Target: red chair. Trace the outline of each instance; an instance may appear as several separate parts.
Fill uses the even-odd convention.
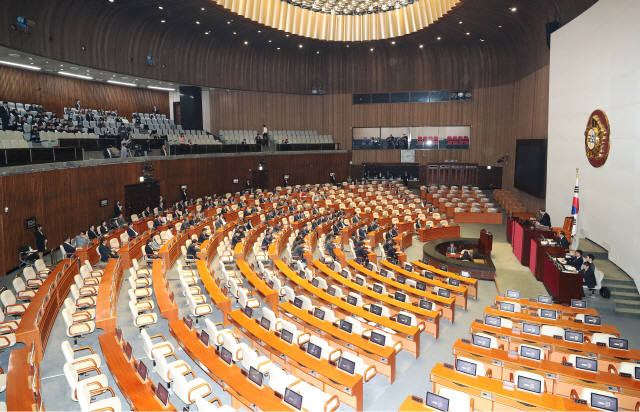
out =
[[[469,147],[470,142],[469,140],[469,136],[464,136],[463,141],[464,147],[468,149]]]
[[[448,149],[452,149],[453,147],[453,140],[452,136],[448,136],[447,138],[446,147]]]
[[[417,147],[419,147],[419,148],[424,146],[424,138],[423,136],[419,136],[418,139],[417,143]]]
[[[434,148],[438,149],[439,147],[439,140],[438,136],[433,136],[433,142],[434,142],[433,144]]]

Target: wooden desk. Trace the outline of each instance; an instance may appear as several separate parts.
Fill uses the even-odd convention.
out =
[[[269,245],[268,252],[269,259],[273,261],[280,259],[280,257],[286,246],[288,240],[292,233],[291,227],[287,227],[276,240]]]
[[[473,298],[477,300],[478,286],[477,288],[478,279],[461,276],[452,272],[448,272],[440,270],[440,269],[430,265],[426,265],[420,261],[412,261],[411,264],[416,267],[420,270],[426,270],[434,274],[438,279],[442,281],[448,278],[451,278],[459,280],[461,285],[464,285],[467,289],[468,296]]]
[[[553,238],[554,236],[551,230],[537,228],[529,221],[518,218],[516,218],[513,225],[512,234],[512,242],[513,252],[522,265],[528,266],[530,261],[530,257],[531,239],[535,237],[543,236],[546,238]]]
[[[375,365],[377,373],[388,377],[391,385],[395,380],[396,358],[396,352],[394,348],[389,346],[381,346],[364,339],[360,335],[347,333],[331,322],[319,319],[314,316],[305,310],[299,309],[289,302],[280,303],[280,307],[285,314],[293,315],[293,317],[285,317],[284,319],[291,321],[299,326],[301,330],[320,337],[329,341],[332,347],[340,349],[344,352],[348,352],[360,357],[367,366]]]
[[[161,316],[170,322],[179,319],[178,307],[172,294],[165,275],[164,261],[160,259],[156,259],[153,263],[152,268],[152,279],[155,296]]]
[[[557,246],[541,245],[541,236],[537,236],[531,239],[529,267],[538,281],[543,281],[544,263],[548,254],[553,257],[565,257],[565,249],[561,246]]]
[[[455,226],[439,227],[418,229],[419,239],[420,242],[426,242],[437,239],[446,238],[455,238],[460,237],[460,226]]]
[[[426,406],[425,402],[419,403],[413,400],[412,395],[409,395],[403,402],[400,406],[398,410],[400,412],[410,412],[433,411],[437,411],[433,408]],[[422,397],[423,395],[419,395]]]
[[[144,383],[139,376],[133,363],[128,360],[125,355],[122,347],[118,341],[114,332],[108,332],[99,336],[100,347],[102,351],[102,355],[113,379],[119,388],[122,394],[129,404],[132,410],[139,411],[174,411],[177,409],[169,402],[166,407],[157,399],[151,387],[151,382],[148,378]]]
[[[29,346],[10,350],[8,367],[6,371],[6,405],[8,411],[34,411],[37,403],[42,407],[39,365],[40,359],[37,354],[34,360],[36,371],[36,379],[33,383],[29,359],[31,350]],[[35,382],[35,386],[31,385]]]
[[[511,356],[507,350],[495,349],[487,349],[457,340],[453,347],[453,353],[456,358],[461,357],[471,358],[485,364],[485,368],[492,369],[493,379],[504,381],[512,381],[516,371],[534,371],[538,374],[544,376],[547,392],[569,398],[572,390],[576,390],[579,395],[584,388],[592,388],[607,391],[607,386],[618,388],[616,396],[619,400],[619,407],[626,409],[635,409],[636,404],[640,399],[640,383],[632,378],[623,378],[616,373],[602,372],[590,372],[576,369],[572,366],[568,366],[548,360],[542,360],[538,361],[517,356]]]
[[[593,333],[607,333],[619,337],[620,334],[616,327],[611,325],[593,325],[575,322],[563,319],[557,319],[555,320],[538,317],[523,313],[513,313],[487,307],[484,311],[484,314],[497,317],[501,317],[511,319],[515,322],[523,322],[537,324],[543,324],[562,327],[581,332],[590,338]]]
[[[414,297],[419,300],[423,298],[435,304],[437,308],[440,312],[442,317],[453,323],[455,319],[455,300],[453,297],[447,298],[442,297],[427,291],[421,291],[408,285],[400,283],[394,280],[385,277],[369,270],[353,261],[350,261],[346,263],[359,273],[368,278],[376,282],[384,284],[388,292],[394,293],[397,290]]]
[[[543,282],[545,286],[554,299],[560,303],[570,303],[572,299],[582,299],[583,287],[582,289],[583,275],[577,272],[561,271],[554,263],[548,255],[544,258],[543,273]]]
[[[403,349],[414,354],[416,360],[420,355],[420,330],[417,326],[409,327],[395,322],[388,318],[375,315],[361,307],[356,307],[348,304],[341,299],[330,295],[321,289],[314,286],[309,282],[301,278],[286,265],[281,261],[275,261],[275,266],[295,290],[307,292],[303,294],[319,305],[328,306],[344,316],[350,316],[355,315],[363,318],[368,322],[373,322],[396,332],[393,336],[394,339],[402,342]]]
[[[100,284],[104,287],[99,288],[98,294],[96,300],[96,317],[95,315],[96,328],[101,329],[106,332],[115,332],[117,325],[116,315],[117,307],[117,303],[121,286],[123,281],[123,269],[118,259],[110,259],[103,273]]]
[[[240,310],[230,312],[227,316],[236,329],[236,335],[246,337],[254,346],[262,348],[265,353],[269,353],[272,360],[277,363],[285,366],[290,369],[292,374],[330,395],[336,395],[340,401],[358,410],[363,410],[363,377],[357,374],[351,375],[329,364],[327,359],[318,359],[308,354],[296,345],[291,345],[275,335],[274,331],[267,331],[254,319],[250,319]]]
[[[578,314],[584,314],[598,316],[599,314],[595,309],[591,308],[580,309],[574,308],[560,304],[544,304],[540,303],[536,300],[524,299],[513,299],[498,295],[493,299],[497,306],[501,302],[512,302],[519,303],[525,313],[537,313],[537,309],[547,309],[554,310],[561,313],[562,316],[573,317]]]
[[[419,274],[414,272],[410,272],[396,265],[394,265],[387,261],[384,261],[380,263],[384,268],[395,272],[409,278],[413,279],[417,281],[421,281],[432,287],[438,287],[452,291],[450,296],[454,297],[456,306],[460,307],[466,311],[467,305],[467,288],[464,286],[453,286],[435,279],[433,280],[423,277]]]
[[[224,294],[222,292],[219,286],[218,286],[208,270],[206,261],[199,259],[196,262],[198,274],[210,299],[214,304],[218,310],[222,311],[223,315],[223,323],[226,322],[225,327],[228,323],[226,314],[231,311],[232,304],[230,298]]]
[[[443,364],[437,364],[431,371],[432,392],[437,393],[443,387],[459,390],[463,389],[474,400],[475,410],[489,411],[494,410],[554,411],[597,411],[589,406],[574,403],[571,399],[549,393],[536,394],[515,389],[505,389],[501,380],[478,376],[474,377],[445,368]],[[483,393],[492,394],[491,398],[484,397]]]
[[[373,304],[382,304],[388,308],[393,317],[404,310],[415,315],[419,322],[423,321],[423,332],[430,334],[437,340],[439,335],[439,321],[442,314],[436,310],[430,310],[423,309],[416,305],[414,305],[410,302],[401,302],[396,300],[390,295],[384,295],[376,293],[372,290],[366,287],[358,285],[354,282],[344,278],[336,272],[332,271],[319,261],[313,261],[313,265],[317,268],[316,273],[321,273],[333,284],[345,287],[361,296],[366,303]]]
[[[292,411],[292,408],[275,397],[274,391],[264,384],[260,389],[241,374],[240,368],[234,364],[228,365],[215,353],[215,347],[204,345],[197,336],[195,329],[189,329],[181,319],[169,323],[170,334],[176,339],[178,344],[191,358],[213,381],[219,385],[232,396],[232,407],[236,409],[243,407],[253,411],[259,409],[263,411]]]
[[[188,235],[185,233],[177,235],[169,242],[164,244],[159,251],[158,254],[164,261],[165,267],[169,268],[173,267],[175,263],[182,255],[181,247],[185,245],[188,239]]]
[[[248,254],[250,254],[255,243],[262,232],[264,232],[267,226],[263,224],[254,229],[242,242],[238,243],[234,249],[234,260],[245,260]]]
[[[279,295],[278,291],[269,288],[266,283],[259,278],[249,267],[244,260],[237,260],[236,263],[243,276],[246,278],[253,288],[259,294],[263,301],[268,303],[274,313],[278,311]]]
[[[142,258],[143,253],[143,249],[146,244],[147,239],[149,239],[152,235],[157,233],[154,232],[153,234],[148,234],[144,236],[140,236],[135,239],[131,239],[127,244],[121,247],[118,251],[124,270],[126,270],[132,267],[131,261],[135,258],[139,260]],[[80,262],[84,263],[84,259]]]
[[[455,212],[455,209],[452,214],[456,223],[473,223],[496,224],[503,224],[503,214],[499,212],[473,212],[469,211],[461,212]],[[450,216],[449,212],[447,212],[447,216]]]

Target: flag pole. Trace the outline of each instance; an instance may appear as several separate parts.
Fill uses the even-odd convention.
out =
[[[571,213],[574,218],[572,228],[572,237],[577,236],[577,229],[579,209],[579,168],[576,168],[576,182],[574,190],[574,194],[572,207],[572,211]]]

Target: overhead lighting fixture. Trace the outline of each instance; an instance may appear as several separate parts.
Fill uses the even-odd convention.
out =
[[[18,67],[25,68],[33,70],[41,70],[41,68],[39,67],[34,66],[26,65],[10,62],[4,61],[0,61],[0,64],[13,66]]]
[[[395,45],[395,41],[392,41],[391,44],[394,45]]]
[[[464,22],[460,21],[459,20],[459,24],[462,24]]]
[[[419,48],[423,48],[424,46],[423,45],[419,45]]]
[[[437,40],[441,40],[441,37],[437,37]]]
[[[197,22],[195,23],[199,25],[201,23],[199,21],[195,21]]]
[[[283,0],[290,4],[304,9],[327,14],[337,15],[359,15],[372,14],[395,10],[405,7],[417,1],[415,0],[348,0],[344,1],[328,0]]]
[[[374,48],[371,48],[370,51],[374,51]]]
[[[163,8],[163,6],[158,6],[160,7],[158,8],[162,10]]]
[[[228,21],[227,24],[231,24],[231,21]]]
[[[236,35],[236,32],[234,30],[233,34]]]
[[[300,43],[299,48],[303,48],[303,44],[302,46]]]
[[[206,31],[208,32],[203,33],[206,35],[210,34],[210,32]]]
[[[512,7],[510,10],[513,12],[516,12],[517,10],[517,8],[516,7]]]
[[[280,50],[282,48],[278,47],[277,50]]]
[[[121,85],[134,87],[138,86],[136,84],[132,83],[121,82],[112,80],[107,80],[107,83],[109,83]]]
[[[480,39],[481,43],[482,42],[486,41],[484,39]]]
[[[346,47],[349,48],[350,47],[347,43]]]
[[[320,54],[320,51],[317,51],[317,54]]]
[[[258,30],[258,33],[261,33],[261,30]]]
[[[200,9],[203,11],[206,9],[203,7]]]
[[[273,42],[271,41],[273,40],[268,40],[269,43]]]
[[[171,88],[166,88],[154,86],[147,86],[147,88],[151,89],[167,91],[175,91],[175,89]]]
[[[68,76],[75,77],[88,80],[93,80],[93,77],[85,75],[81,75],[73,73],[61,71],[57,73],[63,75]]]
[[[165,23],[165,20],[161,20],[161,23]]]
[[[248,45],[248,41],[244,41],[244,44],[247,45]]]
[[[467,31],[466,35],[470,35],[469,31],[468,33]]]

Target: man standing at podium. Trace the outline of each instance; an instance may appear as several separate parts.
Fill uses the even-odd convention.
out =
[[[541,208],[539,211],[539,212],[541,216],[539,223],[543,226],[551,227],[551,222],[550,217],[546,212],[545,210]]]

